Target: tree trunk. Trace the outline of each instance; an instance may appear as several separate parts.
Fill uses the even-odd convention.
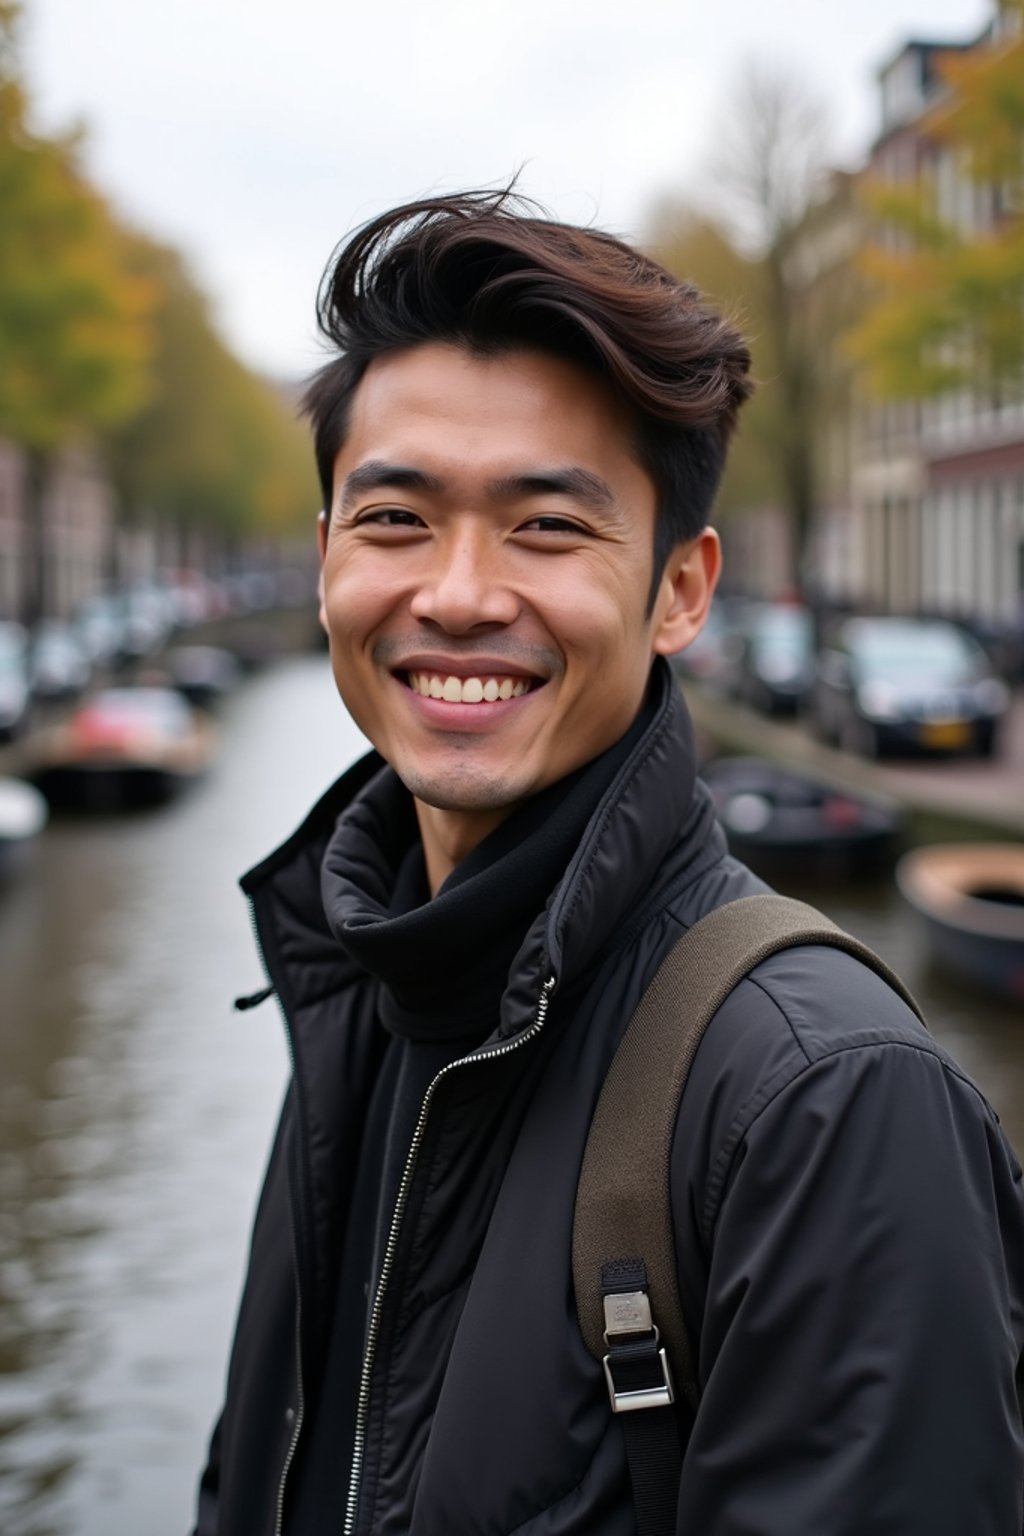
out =
[[[778,365],[778,382],[784,409],[783,441],[780,447],[780,469],[792,537],[793,585],[803,595],[808,576],[807,565],[816,499],[815,468],[815,392],[811,358],[800,332],[797,310],[799,299],[786,275],[786,236],[780,234],[767,256],[774,346]]]
[[[41,450],[25,450],[23,504],[23,524],[25,535],[23,571],[21,586],[21,607],[22,621],[31,633],[47,617],[50,601],[50,579],[45,494],[49,460]]]

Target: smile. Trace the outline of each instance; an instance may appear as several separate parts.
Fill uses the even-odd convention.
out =
[[[471,704],[492,703],[520,697],[540,683],[530,678],[495,675],[460,677],[430,672],[416,671],[405,674],[407,685],[420,696],[455,704]]]

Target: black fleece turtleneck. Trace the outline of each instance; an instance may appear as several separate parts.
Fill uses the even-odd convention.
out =
[[[382,769],[340,819],[324,858],[321,885],[325,912],[334,935],[352,958],[380,982],[379,1018],[388,1033],[410,1040],[479,1042],[496,1026],[499,1002],[511,964],[528,928],[560,880],[600,800],[649,723],[656,704],[649,698],[629,732],[605,753],[530,799],[468,854],[430,901],[413,800],[391,768]]]
[[[604,754],[529,800],[476,847],[431,899],[413,800],[391,768],[381,770],[340,818],[322,863],[322,897],[330,929],[351,958],[379,982],[377,1016],[389,1038],[362,1134],[354,1196],[345,1232],[329,1354],[320,1401],[315,1405],[291,1483],[293,1530],[303,1536],[320,1536],[327,1512],[344,1507],[369,1298],[380,1266],[402,1172],[428,1085],[441,1069],[483,1042],[498,1024],[500,1002],[512,963],[528,929],[560,881],[602,797],[650,723],[658,699],[656,688],[627,734]]]

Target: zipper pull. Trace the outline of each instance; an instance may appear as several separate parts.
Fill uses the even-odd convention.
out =
[[[251,994],[238,996],[234,999],[233,1006],[236,1011],[246,1011],[257,1007],[265,1001],[274,993],[275,989],[273,985],[269,985]]]

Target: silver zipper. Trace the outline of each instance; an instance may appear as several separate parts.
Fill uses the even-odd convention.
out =
[[[427,1088],[407,1157],[392,1217],[388,1239],[368,1325],[360,1383],[349,1488],[342,1536],[353,1536],[362,1474],[372,1371],[385,1294],[395,1258],[399,1232],[433,1096],[441,1080],[458,1068],[509,1054],[536,1036],[543,1028],[555,979],[552,975],[543,985],[534,1022],[512,1041],[505,1045],[478,1051],[448,1064],[438,1072]]]
[[[275,1536],[282,1536],[286,1485],[288,1476],[297,1448],[304,1420],[305,1407],[301,1352],[302,1306],[297,1247],[296,1247],[293,1215],[291,1227],[291,1242],[295,1280],[296,1300],[295,1345],[297,1393],[297,1408],[293,1431],[281,1472],[276,1503]]]
[[[295,1345],[297,1407],[295,1422],[283,1465],[276,1498],[275,1536],[282,1536],[286,1485],[288,1476],[297,1448],[304,1421],[305,1406],[301,1348],[302,1304],[298,1254],[295,1232],[295,1212],[292,1208],[289,1229],[294,1271],[296,1302]],[[291,1079],[294,1084],[297,1076],[295,1053],[288,1019],[265,957],[256,919],[253,899],[248,897],[250,921],[257,951],[267,980],[276,998],[284,1027],[291,1068]],[[294,1208],[294,1193],[289,1187],[289,1203]]]

